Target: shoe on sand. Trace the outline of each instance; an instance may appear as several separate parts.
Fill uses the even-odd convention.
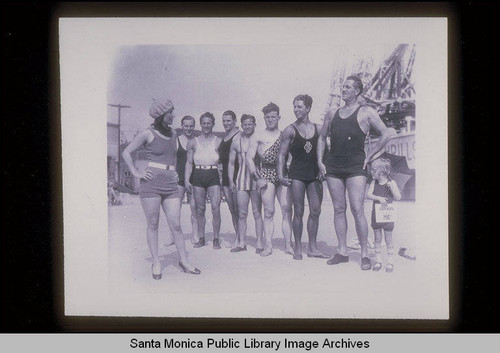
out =
[[[416,260],[416,256],[411,256],[406,253],[407,248],[401,247],[398,252],[398,255],[408,259],[411,260]]]

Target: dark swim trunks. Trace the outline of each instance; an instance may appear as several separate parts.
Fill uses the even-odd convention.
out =
[[[192,185],[198,187],[207,188],[216,185],[220,185],[219,173],[217,169],[197,169],[195,168],[192,173]]]

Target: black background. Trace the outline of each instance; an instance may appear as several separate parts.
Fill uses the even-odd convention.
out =
[[[387,4],[277,3],[185,3],[119,4],[2,3],[2,93],[2,228],[0,251],[0,333],[114,332],[455,332],[500,332],[499,294],[498,189],[498,131],[499,107],[498,8],[493,3],[473,1],[460,3],[391,3]],[[449,151],[450,239],[450,307],[451,317],[449,321],[395,320],[261,320],[78,318],[63,318],[62,193],[57,34],[57,19],[61,16],[69,17],[108,16],[253,16],[290,17],[383,16],[426,16],[449,17]]]

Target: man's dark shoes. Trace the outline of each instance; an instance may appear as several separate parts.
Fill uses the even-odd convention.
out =
[[[213,243],[213,249],[221,249],[220,242],[219,243],[219,238],[214,238]]]
[[[205,242],[205,238],[203,237],[201,238],[200,238],[198,242],[193,245],[193,248],[198,248],[202,247],[206,245]]]
[[[371,270],[372,267],[370,259],[366,257],[362,257],[361,262],[361,269],[364,270]]]
[[[346,255],[346,256],[336,253],[333,258],[329,259],[327,262],[328,265],[335,265],[340,263],[344,263],[349,261],[349,256]]]
[[[256,248],[255,253],[258,254],[262,253],[264,250],[264,248]]]

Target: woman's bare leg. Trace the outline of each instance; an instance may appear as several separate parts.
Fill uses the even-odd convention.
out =
[[[151,254],[155,274],[156,273],[161,272],[161,265],[159,257],[158,248],[158,234],[159,218],[159,214],[161,199],[160,197],[154,197],[152,198],[141,198],[141,203],[146,217],[147,225],[146,235],[148,247]]]
[[[185,247],[185,242],[183,234],[180,225],[180,219],[181,199],[177,197],[171,198],[165,198],[162,202],[162,207],[167,219],[168,224],[173,236],[177,250],[179,255],[180,261],[186,268],[193,271],[196,268],[188,263]]]

